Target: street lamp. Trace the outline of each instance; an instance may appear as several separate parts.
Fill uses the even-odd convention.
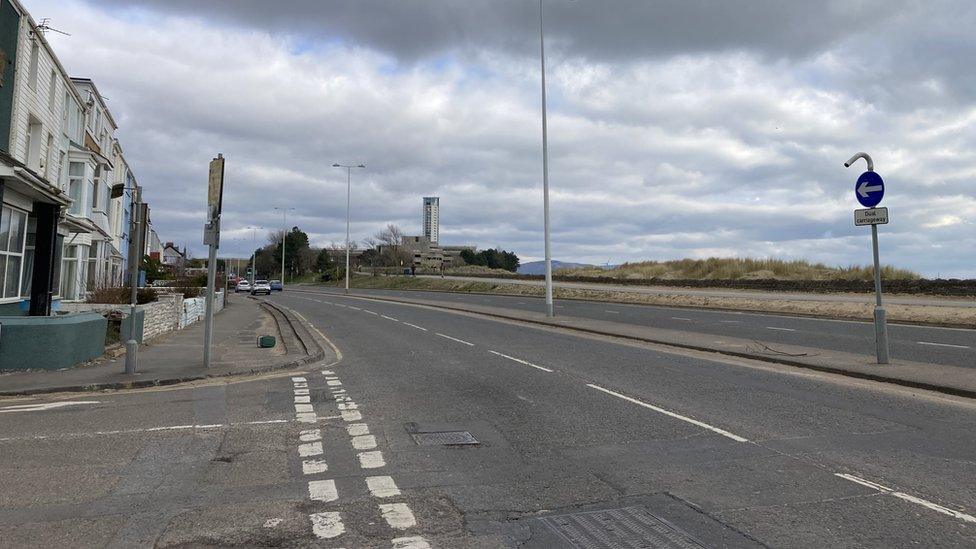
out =
[[[543,163],[543,189],[544,211],[544,242],[545,264],[545,289],[546,313],[548,317],[554,317],[553,290],[550,233],[550,213],[549,198],[548,165],[547,120],[545,59],[544,36],[544,9],[543,0],[539,0],[540,44],[541,88]]]
[[[289,208],[281,207],[274,207],[275,210],[281,210],[283,218],[282,254],[281,267],[281,277],[282,289],[284,288],[285,280],[285,247],[287,232],[286,215],[288,211],[295,211],[294,207]]]
[[[350,276],[350,220],[351,188],[351,169],[356,168],[365,168],[365,164],[353,165],[343,165],[336,162],[332,167],[339,168],[345,168],[347,171],[347,212],[346,235],[345,246],[346,250],[345,273],[345,293],[349,294]]]
[[[253,286],[256,274],[256,231],[264,229],[261,227],[256,227],[251,226],[244,228],[252,231],[252,243],[251,266],[251,277],[250,284]]]

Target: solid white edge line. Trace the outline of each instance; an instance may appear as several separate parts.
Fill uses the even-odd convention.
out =
[[[426,328],[413,324],[406,322],[401,321],[404,325],[408,326],[424,331],[428,331]]]
[[[976,516],[969,515],[917,497],[902,492],[896,491],[884,486],[849,474],[839,473],[833,473],[838,477],[875,490],[881,493],[888,494],[903,500],[919,505],[940,513],[971,523],[976,523]]]
[[[695,425],[714,432],[738,442],[750,442],[746,438],[736,435],[730,432],[705,423],[670,411],[641,401],[602,387],[592,384],[587,384],[587,386],[605,393],[638,405]]]
[[[513,357],[491,350],[488,351],[491,353],[513,361],[547,372],[553,372],[554,370],[545,367],[539,366],[523,360]]]
[[[462,340],[443,334],[439,333],[435,333],[436,335],[450,340],[470,346],[474,346],[474,344],[466,341]]]
[[[768,326],[767,325],[766,329],[781,331],[795,332],[796,330],[797,329]]]
[[[915,342],[920,345],[935,346],[954,348],[963,349],[969,349],[972,347],[962,345],[948,344],[943,343],[931,342],[917,341],[919,342]]]

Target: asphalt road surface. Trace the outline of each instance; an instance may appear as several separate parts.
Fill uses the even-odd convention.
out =
[[[337,346],[344,356],[338,366],[321,365],[307,372],[160,390],[47,397],[0,404],[0,546],[186,546],[213,545],[361,547],[971,547],[976,546],[976,446],[974,401],[813,372],[693,352],[680,352],[429,309],[330,295],[287,292],[269,298],[300,313]]]
[[[768,344],[786,344],[862,354],[873,355],[875,347],[873,323],[754,313],[744,313],[714,310],[637,305],[571,300],[556,300],[556,314],[722,336],[752,339]],[[888,324],[890,357],[905,360],[976,368],[976,330],[896,324]],[[356,289],[356,293],[457,302],[539,312],[545,311],[543,298],[502,296],[460,293]]]

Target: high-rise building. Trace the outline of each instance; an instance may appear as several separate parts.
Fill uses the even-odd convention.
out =
[[[432,243],[437,243],[439,239],[439,197],[423,197],[424,206],[423,215],[423,226],[424,236]]]

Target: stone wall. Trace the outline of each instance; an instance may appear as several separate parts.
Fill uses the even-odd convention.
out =
[[[181,293],[165,293],[159,292],[155,302],[137,306],[137,310],[142,311],[143,316],[140,342],[145,341],[190,325],[202,319],[205,311],[205,298],[184,299]],[[67,312],[77,312],[92,311],[102,313],[115,310],[128,314],[129,305],[88,303],[62,303],[61,310]],[[218,291],[215,296],[215,312],[221,311],[225,304],[225,291]],[[127,334],[127,328],[123,327]]]

